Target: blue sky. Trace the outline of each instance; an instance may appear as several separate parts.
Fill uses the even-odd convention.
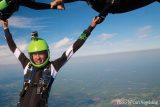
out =
[[[17,45],[23,52],[27,54],[27,46],[30,40],[30,33],[33,31],[38,31],[40,37],[45,39],[49,44],[51,52],[51,59],[54,59],[61,55],[79,36],[89,25],[93,17],[97,15],[98,13],[92,9],[84,2],[73,2],[75,3],[65,4],[66,10],[62,11],[63,10],[41,10],[39,11],[30,9],[25,7],[21,7],[18,12],[17,12],[9,19],[10,31],[12,32],[14,40],[16,41]],[[160,48],[160,20],[159,22],[160,16],[160,7],[159,3],[155,3],[137,10],[131,12],[120,14],[109,14],[105,21],[101,24],[96,27],[87,41],[83,47],[77,52],[75,56],[95,55],[98,54],[113,53],[120,52],[141,50],[152,49]],[[1,62],[0,60],[0,65],[13,63],[17,63],[16,59],[13,55],[9,50],[5,41],[3,38],[3,31],[0,27],[0,49],[1,51],[0,56]],[[38,1],[49,3],[49,0],[40,0]]]

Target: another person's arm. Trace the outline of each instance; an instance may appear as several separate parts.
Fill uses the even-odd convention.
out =
[[[37,10],[47,9],[51,9],[51,5],[46,3],[35,2],[34,0],[20,0],[20,5],[23,6],[31,8]],[[53,9],[56,9],[58,7],[54,6]]]
[[[24,53],[21,52],[17,47],[13,39],[8,27],[8,20],[4,21],[2,20],[1,22],[4,30],[5,36],[5,38],[10,49],[16,57],[18,60],[19,58],[19,60],[21,63],[23,67],[24,69],[27,64],[28,64],[29,60],[24,54]]]
[[[53,62],[54,66],[57,72],[72,56],[85,42],[94,28],[95,28],[99,21],[99,17],[97,17],[93,19],[90,25],[80,36],[76,41],[77,42],[73,42],[75,43],[67,49],[62,55],[62,56]]]

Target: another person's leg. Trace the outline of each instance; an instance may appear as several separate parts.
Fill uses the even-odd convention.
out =
[[[51,2],[51,8],[54,8],[52,7],[57,6],[57,9],[64,9],[64,3],[69,3],[79,1],[83,1],[88,2],[88,0],[53,0],[55,1]]]
[[[100,23],[104,21],[104,20],[108,14],[114,3],[114,0],[105,0],[107,1],[101,0],[101,2],[99,1],[98,3],[98,0],[97,1],[97,3],[96,1],[93,5],[92,3],[93,7],[92,8],[99,12],[98,18],[99,17],[100,18],[99,21]]]
[[[66,3],[67,3],[79,1],[83,1],[87,2],[89,0],[63,0],[65,4]]]
[[[87,2],[89,0],[53,0],[55,1],[51,2],[51,8],[54,8],[52,7],[57,6],[57,9],[64,9],[64,3],[69,3],[79,1],[83,1]]]
[[[146,6],[151,4],[157,1],[160,1],[160,0],[115,0],[115,2],[109,12],[110,13],[116,14],[119,13],[123,13],[132,11]]]

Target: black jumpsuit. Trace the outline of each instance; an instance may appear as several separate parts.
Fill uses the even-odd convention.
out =
[[[112,14],[118,13],[122,13],[127,12],[143,7],[152,3],[156,1],[159,1],[160,3],[160,0],[64,0],[65,3],[68,3],[78,1],[84,1],[88,3],[90,5],[91,5],[92,8],[98,12],[103,16],[105,16],[109,13],[114,13]]]
[[[50,4],[43,3],[32,1],[34,0],[8,0],[12,2],[10,2],[8,7],[2,11],[0,11],[0,18],[1,20],[5,20],[9,18],[14,12],[18,11],[19,7],[19,6],[23,6],[31,8],[36,10],[45,9],[50,9]]]
[[[59,70],[71,57],[84,43],[86,41],[90,34],[93,29],[93,27],[89,26],[88,29],[86,29],[76,41],[73,45],[72,45],[63,53],[61,57],[55,60],[48,63],[45,67],[41,68],[38,68],[34,67],[30,64],[30,60],[18,49],[15,43],[12,38],[12,36],[8,28],[7,28],[4,30],[5,34],[5,38],[7,42],[10,49],[16,57],[21,63],[23,67],[24,71],[24,78],[26,74],[26,71],[29,67],[30,66],[34,69],[34,73],[32,75],[31,81],[28,88],[27,89],[25,93],[22,93],[20,100],[20,107],[47,107],[47,101],[49,96],[49,92],[52,84]],[[48,74],[52,76],[51,80],[53,81],[50,81],[49,86],[47,89],[47,97],[44,97],[37,93],[37,88],[38,86],[33,84],[39,83],[38,82],[42,76],[42,71],[47,68],[48,65],[49,67],[52,63],[51,69],[52,67],[51,74]],[[24,82],[25,84],[25,79]]]

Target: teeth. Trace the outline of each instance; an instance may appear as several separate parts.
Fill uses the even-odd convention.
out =
[[[39,64],[41,64],[45,61],[43,60],[38,60],[34,63]]]

